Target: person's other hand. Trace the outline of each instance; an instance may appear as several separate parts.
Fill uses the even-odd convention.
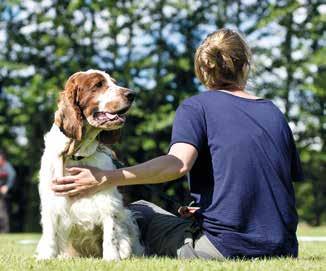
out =
[[[181,206],[178,210],[178,212],[182,218],[187,218],[192,217],[197,210],[201,208],[197,207],[193,207],[185,206]]]
[[[2,195],[6,195],[8,191],[9,190],[7,185],[4,185],[0,187],[0,192]]]
[[[96,179],[97,174],[100,170],[94,167],[85,167],[81,168],[77,167],[74,167],[66,169],[71,175],[57,178],[52,181],[51,189],[55,192],[56,195],[61,196],[67,196],[75,198],[78,198],[93,194],[99,191],[101,182]]]

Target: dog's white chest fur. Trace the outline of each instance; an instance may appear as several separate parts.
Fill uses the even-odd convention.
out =
[[[94,220],[95,217],[100,216],[101,210],[102,208],[105,211],[111,212],[112,211],[110,207],[115,200],[118,204],[122,203],[120,201],[121,197],[114,187],[112,189],[95,194],[91,197],[82,198],[79,200],[69,203],[71,204],[69,210],[71,216],[75,216],[77,221],[81,221],[85,220],[89,215],[90,221],[86,223],[91,224],[97,223],[96,219]],[[68,159],[65,164],[66,167],[81,166],[92,166],[97,167],[101,169],[114,169],[115,167],[113,163],[111,158],[110,151],[103,146],[98,146],[96,152],[91,156],[82,159],[78,161]]]
[[[90,197],[85,197],[75,201],[67,200],[67,210],[72,223],[80,226],[85,229],[92,230],[96,225],[100,224],[106,216],[120,212],[121,208],[124,208],[121,195],[116,188],[112,188],[105,191],[98,192]],[[95,153],[90,156],[77,161],[69,159],[66,163],[66,167],[81,166],[91,166],[103,169],[114,169],[116,168],[112,160],[111,150],[102,145],[99,145]]]
[[[55,177],[63,176],[64,167],[77,166],[91,166],[107,170],[116,168],[113,163],[111,150],[103,145],[99,145],[97,141],[91,140],[80,147],[77,155],[86,157],[78,161],[67,158],[64,166],[60,155],[67,141],[67,139],[58,129],[55,124],[45,138],[45,150],[42,158],[39,189],[41,200],[41,220],[43,228],[43,234],[37,249],[37,257],[40,259],[47,259],[55,257],[59,255],[68,256],[89,256],[102,257],[107,260],[113,260],[126,258],[132,255],[142,255],[143,249],[139,242],[139,237],[138,228],[133,219],[130,211],[123,206],[122,197],[116,188],[112,188],[77,200],[72,200],[66,197],[59,197],[54,195],[50,188],[51,182]]]

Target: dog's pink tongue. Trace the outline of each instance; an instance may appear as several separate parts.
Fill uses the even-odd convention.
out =
[[[111,119],[109,120],[113,120],[118,116],[115,114],[111,114],[108,112],[105,113],[105,114],[107,118]]]

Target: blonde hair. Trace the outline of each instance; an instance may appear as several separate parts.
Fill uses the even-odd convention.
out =
[[[247,44],[240,34],[229,29],[221,29],[208,35],[196,51],[194,64],[196,77],[209,89],[241,89],[245,87],[247,81],[250,68],[251,56],[251,51]]]

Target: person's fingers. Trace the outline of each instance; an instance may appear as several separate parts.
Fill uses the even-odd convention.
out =
[[[72,183],[76,181],[77,180],[76,176],[66,176],[62,177],[59,177],[54,180],[53,183],[59,184],[63,184]]]
[[[86,185],[86,186],[90,185],[94,185],[98,184],[98,182],[92,178],[88,178],[90,177],[84,175],[81,173],[75,176],[76,178],[75,182],[81,185]]]
[[[54,184],[51,186],[51,189],[55,192],[65,192],[75,189],[77,185],[74,183],[70,183],[68,184],[62,184],[58,185]]]
[[[67,167],[66,170],[68,172],[72,175],[76,175],[80,173],[84,170],[84,168],[74,167]]]
[[[177,212],[180,214],[182,213],[182,210],[183,206],[182,206],[180,207],[179,207]]]
[[[194,213],[199,209],[201,208],[198,207],[188,207],[188,212],[192,214]]]
[[[83,196],[88,194],[92,188],[92,186],[82,186],[78,187],[74,188],[76,189],[71,190],[66,193],[66,196],[71,197],[78,196],[76,195],[81,196]]]
[[[178,209],[178,213],[181,215],[182,214],[186,214],[188,211],[188,207],[186,206],[182,206]]]
[[[90,186],[84,186],[80,188],[79,189],[78,194],[77,191],[70,191],[72,192],[68,195],[72,200],[76,200],[85,197],[89,196],[97,192],[98,187]]]
[[[200,209],[199,207],[195,207],[181,206],[178,210],[178,212],[182,218],[187,218],[192,217],[195,212],[199,209]]]
[[[78,195],[80,192],[80,190],[78,189],[74,189],[69,191],[63,192],[57,192],[56,195],[59,196],[67,196],[69,197]]]

